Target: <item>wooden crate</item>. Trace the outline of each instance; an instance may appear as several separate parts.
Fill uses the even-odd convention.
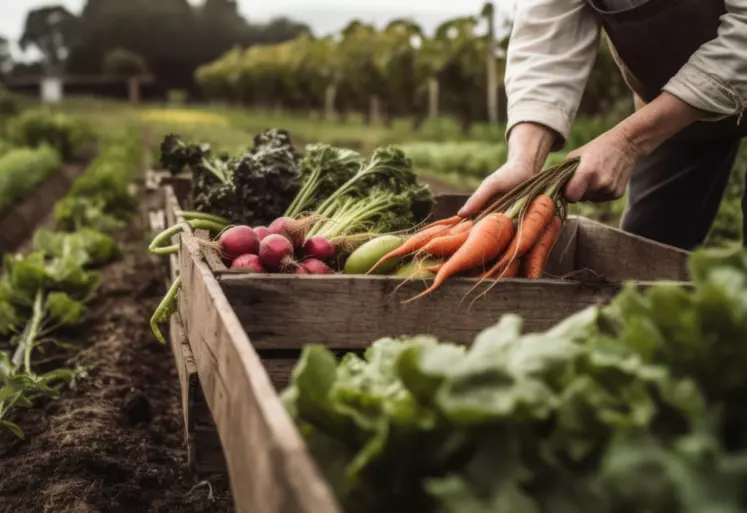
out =
[[[14,251],[32,236],[35,229],[52,211],[53,207],[69,190],[73,182],[86,168],[82,165],[63,165],[60,171],[53,174],[46,179],[30,194],[0,211],[0,226],[4,227],[0,234],[0,255]]]
[[[611,281],[586,282],[556,279],[530,280],[507,280],[498,284],[487,296],[471,305],[462,299],[477,281],[455,278],[431,296],[405,306],[400,302],[422,290],[422,282],[405,283],[396,277],[253,275],[227,270],[215,253],[205,252],[191,232],[183,233],[177,267],[183,283],[179,296],[180,329],[187,337],[171,343],[178,343],[186,427],[195,468],[219,470],[224,463],[232,484],[237,511],[256,513],[336,513],[340,510],[310,457],[302,439],[282,405],[277,392],[285,386],[303,345],[317,342],[338,351],[363,350],[380,336],[431,334],[445,341],[469,344],[480,331],[496,323],[503,313],[525,314],[526,330],[543,330],[587,306],[607,302],[619,291],[621,281],[636,280],[644,287],[654,280],[688,281],[686,252],[649,241],[582,218],[570,218],[551,256],[548,271],[556,276],[587,267]],[[437,216],[446,217],[465,201],[465,197],[439,197]],[[178,202],[172,188],[169,196],[170,223],[178,221]]]

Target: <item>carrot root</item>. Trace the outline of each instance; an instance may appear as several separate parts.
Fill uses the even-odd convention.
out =
[[[497,257],[509,243],[513,234],[513,222],[511,218],[503,214],[491,214],[480,221],[473,227],[466,242],[440,268],[437,273],[432,286],[422,293],[406,301],[405,303],[419,299],[431,293],[440,287],[448,277],[469,270],[482,263],[490,261]]]
[[[538,279],[542,277],[550,254],[562,230],[562,222],[560,218],[555,216],[546,228],[535,245],[526,255],[524,262],[524,276],[529,279]]]

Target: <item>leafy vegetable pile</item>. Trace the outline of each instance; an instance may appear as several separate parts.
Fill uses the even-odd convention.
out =
[[[190,226],[223,233],[218,246],[227,265],[253,272],[294,272],[302,274],[327,274],[334,271],[328,265],[335,259],[338,269],[351,250],[378,234],[409,230],[421,222],[432,212],[433,197],[428,186],[418,184],[411,162],[400,149],[391,146],[378,148],[367,161],[356,152],[323,144],[310,144],[302,158],[294,151],[288,132],[272,128],[258,135],[251,150],[238,160],[225,156],[212,158],[208,145],[186,145],[175,135],[167,135],[162,145],[162,164],[176,175],[189,166],[192,171],[192,205],[197,211],[184,213]],[[150,246],[152,253],[166,254],[178,251],[178,245],[165,246],[182,228],[176,225],[157,235]],[[232,221],[238,225],[223,232]]]
[[[306,346],[283,398],[316,459],[347,511],[396,513],[413,511],[517,513],[563,512],[736,513],[747,509],[747,411],[744,407],[747,384],[747,253],[740,248],[696,253],[690,261],[693,289],[660,282],[642,293],[630,284],[609,306],[588,308],[544,333],[522,334],[520,317],[505,316],[498,325],[481,333],[470,350],[422,336],[399,340],[386,339],[376,342],[362,358],[349,353],[338,363],[332,353],[319,346]]]
[[[309,146],[301,164],[301,170],[304,181],[301,191],[284,215],[291,217],[298,216],[306,212],[313,212],[322,220],[311,227],[306,236],[323,236],[329,239],[365,232],[377,234],[409,229],[423,220],[430,214],[433,204],[433,198],[429,188],[418,183],[410,161],[401,149],[391,146],[378,148],[368,161],[363,160],[357,153],[323,144]]]
[[[212,156],[209,145],[186,144],[175,134],[167,135],[161,145],[161,164],[175,175],[188,168],[192,171],[192,207],[199,212],[210,213],[240,224],[267,224],[281,216],[296,195],[300,187],[298,167],[299,154],[294,150],[289,134],[284,130],[269,129],[255,137],[253,147],[238,159],[226,155]]]

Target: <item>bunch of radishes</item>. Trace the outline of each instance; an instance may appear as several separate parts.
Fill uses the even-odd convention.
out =
[[[255,273],[287,273],[321,275],[335,273],[328,264],[335,256],[335,247],[325,238],[317,236],[305,239],[307,224],[287,217],[283,217],[276,220],[267,227],[234,226],[224,231],[219,238],[220,252],[231,269],[241,269]]]

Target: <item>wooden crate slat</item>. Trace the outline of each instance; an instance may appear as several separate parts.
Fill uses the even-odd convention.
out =
[[[424,290],[424,284],[416,281],[403,284],[401,280],[386,277],[314,276],[290,276],[276,275],[260,276],[225,274],[219,279],[228,300],[257,349],[300,348],[307,344],[324,344],[332,348],[357,349],[368,347],[375,339],[388,336],[431,334],[445,341],[469,344],[480,330],[494,325],[504,313],[524,313],[527,330],[545,330],[570,315],[590,305],[607,300],[616,294],[618,287],[611,286],[598,290],[574,282],[510,280],[499,282],[485,297],[470,304],[477,294],[467,295],[477,280],[456,280],[430,296],[406,305],[401,303]]]
[[[198,370],[205,398],[215,420],[231,478],[237,511],[250,513],[310,513],[314,512],[337,513],[338,509],[329,488],[312,462],[305,444],[279,399],[261,362],[209,268],[201,259],[200,248],[190,233],[183,233],[180,257],[182,288],[179,299],[179,307]]]
[[[624,280],[634,278],[640,281],[670,280],[679,281],[689,281],[688,262],[689,252],[658,243],[626,232],[612,229],[605,225],[586,218],[578,218],[578,237],[577,268],[588,268],[612,280]]]

